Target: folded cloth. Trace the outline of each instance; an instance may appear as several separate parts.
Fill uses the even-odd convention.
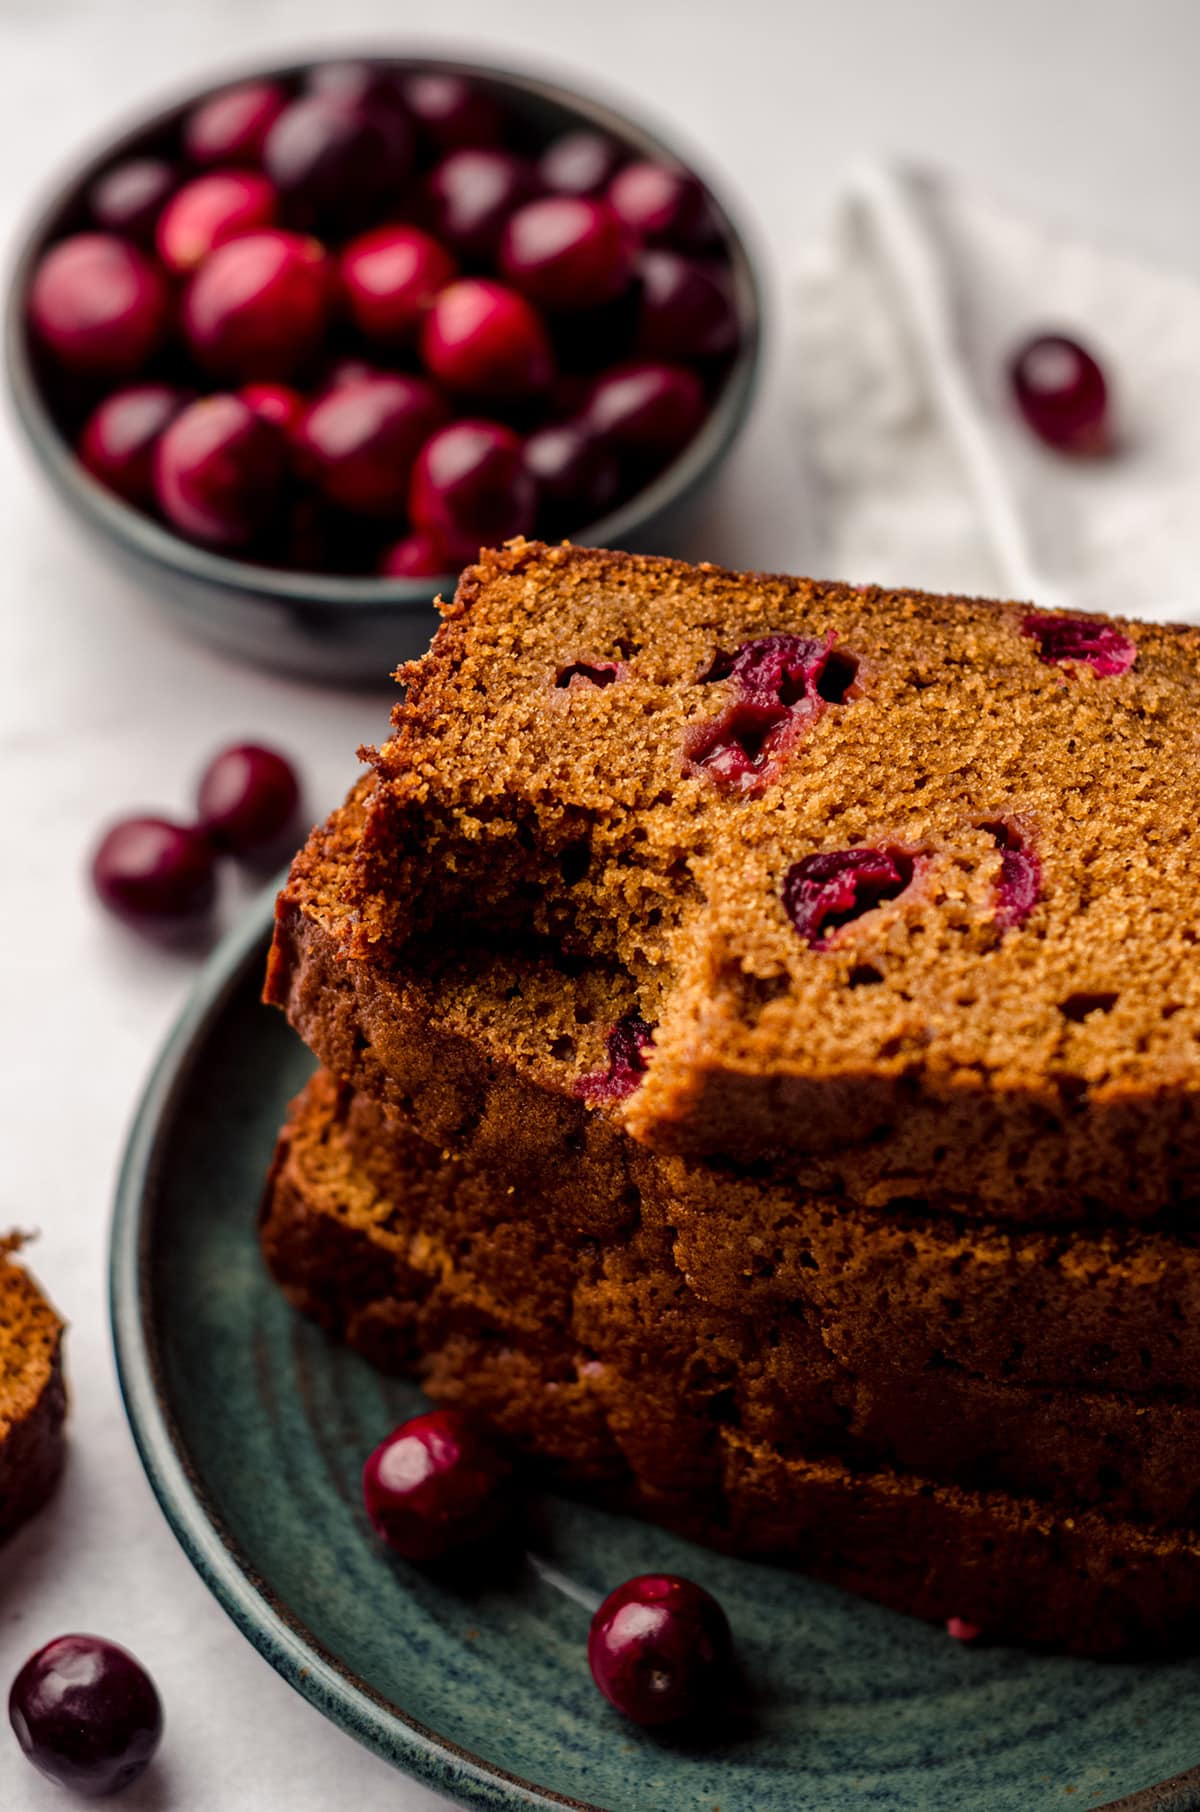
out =
[[[853,171],[828,239],[808,256],[797,285],[794,358],[802,440],[818,532],[819,570],[842,578],[1029,599],[1052,608],[1102,610],[1162,620],[1200,621],[1200,287],[1013,214],[935,174],[871,162]],[[1104,458],[1058,454],[1037,439],[1016,411],[1007,370],[1012,354],[1028,337],[1057,330],[1078,339],[1096,355],[1109,382],[1115,446]]]

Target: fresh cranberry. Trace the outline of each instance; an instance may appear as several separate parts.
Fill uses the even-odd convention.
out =
[[[461,1411],[441,1410],[419,1415],[398,1426],[369,1456],[363,1470],[363,1494],[367,1514],[378,1535],[396,1552],[410,1560],[428,1562],[497,1532],[509,1514],[510,1463],[482,1429]]]
[[[646,1069],[645,1053],[653,1044],[653,1029],[637,1015],[627,1015],[611,1028],[606,1037],[607,1069],[581,1076],[576,1086],[578,1094],[591,1103],[615,1102],[625,1099],[639,1086]],[[567,686],[611,683],[610,679],[591,680],[585,676],[584,669],[577,667],[569,672]],[[618,667],[612,673],[612,680],[620,676]],[[562,674],[555,683],[562,685]]]
[[[422,319],[437,294],[458,275],[456,261],[438,242],[414,226],[379,227],[352,242],[342,253],[340,267],[342,290],[351,320],[368,339],[387,345],[414,343]]]
[[[172,525],[193,539],[219,547],[237,548],[247,545],[269,526],[279,510],[287,474],[286,440],[282,432],[238,396],[218,395],[193,403],[174,420],[159,439],[155,456],[155,487],[159,506]]]
[[[491,263],[496,254],[503,228],[510,214],[533,194],[534,181],[527,161],[501,149],[467,148],[451,152],[432,170],[427,183],[427,198],[434,232],[466,259]]]
[[[631,362],[604,373],[592,387],[585,419],[592,432],[618,450],[654,462],[674,455],[692,438],[702,422],[705,407],[702,386],[694,373],[678,365],[656,362]]]
[[[1100,366],[1084,347],[1063,335],[1045,335],[1031,340],[1015,355],[1010,365],[1010,378],[1018,405],[1032,431],[1055,449],[1080,454],[1096,454],[1108,451],[1107,388]]]
[[[288,103],[288,95],[281,85],[266,81],[250,81],[225,89],[197,106],[186,119],[183,132],[184,148],[192,162],[203,165],[227,164],[257,164],[261,157],[267,134]]]
[[[621,484],[617,459],[577,423],[567,422],[547,425],[529,436],[524,443],[524,462],[537,483],[539,516],[550,527],[582,527],[598,519],[614,504]]]
[[[790,866],[783,882],[783,905],[797,933],[815,950],[827,949],[832,934],[840,927],[903,893],[914,878],[914,858],[901,850],[858,846],[846,850],[817,853]]]
[[[492,546],[532,530],[536,511],[536,487],[523,462],[521,444],[515,433],[496,423],[466,419],[452,424],[433,436],[419,454],[413,472],[409,506],[412,523],[438,540],[455,565],[474,560],[481,546]]]
[[[318,241],[280,230],[263,230],[246,234],[217,248],[193,275],[183,298],[183,326],[193,353],[204,368],[219,377],[239,381],[287,380],[313,355],[323,337],[329,313],[330,283],[328,259]]]
[[[588,1638],[588,1662],[597,1687],[618,1711],[640,1725],[651,1727],[674,1723],[714,1708],[733,1671],[732,1637],[726,1616],[714,1597],[694,1582],[678,1576],[650,1574],[630,1579],[608,1596],[593,1617]]]
[[[549,145],[538,162],[537,173],[541,186],[553,193],[590,197],[598,196],[607,187],[620,165],[623,154],[616,142],[599,133],[586,129],[567,131]]]
[[[327,228],[341,236],[365,226],[391,202],[410,171],[413,135],[405,117],[400,113],[352,109],[318,93],[293,101],[272,125],[263,150],[264,168],[277,188],[292,223],[304,229]]]
[[[319,398],[308,412],[297,439],[302,462],[328,500],[356,513],[385,517],[403,513],[414,462],[423,445],[447,421],[448,411],[438,394],[420,378],[396,375],[370,378],[332,390]]]
[[[89,192],[89,206],[93,221],[100,230],[132,240],[144,249],[152,248],[159,213],[178,182],[178,174],[172,166],[160,159],[144,157],[130,159],[115,165],[96,180]]]
[[[160,347],[168,326],[168,295],[162,274],[132,245],[111,235],[87,233],[62,241],[45,254],[35,271],[28,302],[30,320],[38,337],[60,363],[74,373],[119,378],[137,373]]]
[[[711,220],[708,199],[703,187],[692,174],[675,167],[644,161],[630,163],[613,177],[608,189],[608,198],[622,222],[645,243],[689,247],[703,240],[711,229]]]
[[[991,832],[1002,854],[1001,869],[996,888],[995,924],[1001,932],[1022,925],[1041,897],[1042,885],[1041,864],[1035,852],[1029,848],[1023,835],[1011,824],[1000,822],[983,827]]]
[[[148,510],[154,503],[154,454],[159,437],[191,399],[189,394],[167,385],[154,383],[135,386],[116,392],[99,404],[84,426],[78,445],[79,460],[96,479],[133,506]]]
[[[240,397],[258,414],[290,436],[298,430],[308,407],[304,398],[298,391],[284,384],[263,382],[244,385],[239,392]]]
[[[417,530],[411,533],[389,547],[380,559],[378,570],[381,576],[398,579],[440,578],[451,570],[453,563],[436,538],[424,531]]]
[[[569,310],[598,307],[627,289],[633,273],[633,242],[608,203],[559,194],[532,201],[512,213],[501,236],[499,255],[501,273],[532,301],[550,309]]]
[[[109,910],[133,926],[150,929],[199,920],[212,908],[216,887],[213,849],[199,829],[152,817],[135,817],[118,822],[107,831],[94,854],[91,872],[96,894]]]
[[[952,1639],[966,1643],[976,1642],[983,1632],[981,1626],[958,1617],[951,1617],[946,1620],[946,1632]]]
[[[213,759],[200,780],[197,797],[199,827],[216,849],[241,856],[252,856],[275,850],[282,838],[294,836],[299,824],[300,790],[295,771],[286,758],[272,749],[252,744],[230,746]]]
[[[542,320],[525,299],[504,285],[479,279],[463,279],[448,286],[437,296],[423,323],[420,354],[428,370],[455,393],[486,399],[517,399],[545,389],[553,374],[553,356]]]
[[[685,360],[719,357],[733,350],[738,338],[738,320],[725,272],[718,267],[702,264],[661,248],[644,251],[638,261],[641,290],[635,348],[640,357]]]
[[[158,223],[156,238],[158,256],[171,272],[182,275],[194,270],[213,249],[244,233],[274,224],[277,197],[271,184],[259,174],[238,170],[217,170],[195,178],[176,193],[163,210]]]
[[[51,1781],[85,1797],[100,1797],[121,1791],[144,1773],[160,1742],[163,1722],[160,1699],[149,1676],[134,1656],[121,1646],[90,1634],[68,1634],[52,1640],[28,1659],[14,1680],[9,1699],[9,1717],[18,1742],[27,1759]]]
[[[455,75],[430,72],[411,76],[403,83],[402,94],[409,111],[427,139],[443,151],[496,144],[504,135],[504,112],[490,92]]]
[[[1123,674],[1133,666],[1137,657],[1137,645],[1128,637],[1110,625],[1094,618],[1030,614],[1022,623],[1022,634],[1038,642],[1039,659],[1048,664],[1076,661],[1090,665],[1099,677],[1114,677]]]

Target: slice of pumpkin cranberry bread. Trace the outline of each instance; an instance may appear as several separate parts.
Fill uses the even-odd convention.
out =
[[[29,1273],[17,1260],[22,1236],[11,1234],[0,1239],[0,1540],[6,1537],[45,1503],[58,1477],[64,1454],[63,1432],[67,1407],[62,1365],[63,1324]]]
[[[636,1015],[591,1093],[619,1102],[625,1125],[649,1145],[802,1172],[815,1157],[835,1157],[851,1194],[879,1186],[984,1212],[1148,1214],[1200,1195],[1200,731],[1200,630],[1043,614],[1030,607],[745,574],[608,552],[514,543],[465,572],[429,655],[402,672],[408,691],[380,751],[355,882],[353,948],[379,964],[448,922],[498,936],[535,934],[561,953],[619,968],[636,995]]]

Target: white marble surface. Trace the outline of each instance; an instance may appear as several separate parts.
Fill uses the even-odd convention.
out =
[[[325,1812],[335,1801],[365,1812],[442,1804],[339,1736],[271,1673],[208,1597],[170,1536],[142,1478],[118,1400],[105,1319],[105,1246],[113,1172],[140,1083],[190,981],[189,965],[129,941],[93,909],[81,872],[101,820],[135,806],[184,810],[196,768],[222,742],[252,734],[297,751],[316,812],[333,803],[354,773],[353,747],[381,726],[387,695],[323,692],[236,667],[177,637],[135,591],[78,542],[46,494],[5,414],[0,420],[0,794],[6,855],[0,888],[0,1096],[4,1124],[0,1222],[41,1230],[33,1263],[71,1324],[72,1460],[56,1503],[0,1555],[0,1687],[34,1646],[65,1628],[99,1629],[129,1643],[151,1667],[165,1698],[169,1730],[159,1764],[121,1803],[144,1812]],[[537,61],[642,103],[705,151],[755,224],[782,315],[787,270],[827,208],[846,160],[859,149],[894,150],[956,165],[971,179],[1084,232],[1200,276],[1200,218],[1193,194],[1200,144],[1194,85],[1200,50],[1200,13],[1191,0],[1093,0],[1087,8],[1037,0],[910,0],[906,5],[806,0],[609,0],[601,7],[532,0],[440,0],[436,43]],[[162,88],[241,57],[395,34],[416,14],[379,0],[343,0],[337,9],[305,0],[0,0],[0,233],[7,247],[37,187],[83,140]],[[761,565],[804,566],[808,542],[799,468],[789,444],[784,375],[776,346],[756,418],[687,551]],[[0,1804],[9,1812],[39,1812],[65,1802],[23,1764],[0,1729]]]

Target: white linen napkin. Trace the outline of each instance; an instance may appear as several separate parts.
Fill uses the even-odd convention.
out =
[[[854,169],[826,243],[816,246],[799,273],[793,347],[802,454],[808,466],[822,572],[841,578],[1026,599],[1058,609],[1094,609],[1163,620],[1200,622],[1200,287],[1017,216],[937,175],[873,162]],[[1023,340],[1044,331],[1063,331],[1092,349],[1108,380],[1116,448],[1102,459],[1057,454],[1037,440],[1016,411],[1006,376],[1009,358]]]

